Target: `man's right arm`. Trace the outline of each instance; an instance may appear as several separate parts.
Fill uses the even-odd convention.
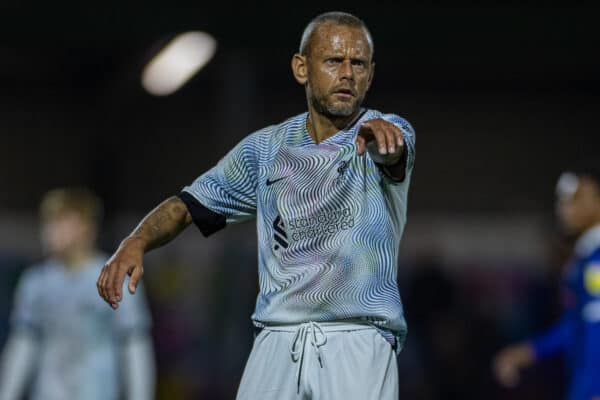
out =
[[[246,137],[219,161],[217,165],[199,177],[189,186],[185,187],[179,196],[169,198],[147,215],[132,233],[122,243],[103,269],[97,283],[98,291],[101,297],[115,309],[122,298],[122,287],[126,275],[130,276],[128,288],[133,295],[137,284],[143,273],[142,258],[145,252],[168,243],[193,222],[197,225],[203,235],[207,236],[225,227],[226,223],[236,223],[255,217],[257,208],[256,189],[258,182],[258,157],[261,134],[269,130],[256,132]]]
[[[104,267],[97,282],[98,291],[101,297],[111,305],[114,309],[118,308],[118,304],[122,298],[122,287],[126,275],[130,276],[128,287],[131,294],[135,293],[136,286],[143,273],[143,266],[142,261],[144,253],[168,243],[192,223],[192,217],[186,205],[180,198],[173,196],[162,203],[153,210],[144,218],[130,235],[122,241],[118,249],[108,261]]]
[[[164,245],[168,243],[187,227],[192,223],[192,217],[185,204],[179,197],[173,196],[162,203],[158,206],[145,217],[135,229],[128,239],[136,240],[142,245],[145,252]]]

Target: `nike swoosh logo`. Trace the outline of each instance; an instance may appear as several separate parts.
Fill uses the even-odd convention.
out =
[[[269,186],[277,182],[287,178],[287,176],[286,176],[276,179],[273,180],[267,179],[266,184],[266,186]]]

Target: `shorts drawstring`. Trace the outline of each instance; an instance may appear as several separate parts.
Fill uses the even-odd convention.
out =
[[[319,347],[325,345],[327,338],[320,325],[315,322],[311,321],[306,323],[301,324],[295,332],[294,336],[290,344],[290,352],[292,359],[292,361],[298,363],[296,373],[297,388],[298,392],[300,388],[301,370],[304,359],[306,339],[310,336],[310,344],[315,350],[320,366],[323,367],[320,350]],[[317,338],[319,333],[321,335],[321,339]]]

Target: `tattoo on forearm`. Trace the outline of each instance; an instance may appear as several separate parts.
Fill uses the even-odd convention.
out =
[[[163,202],[146,216],[135,229],[131,236],[142,239],[145,244],[146,251],[159,247],[169,242],[188,226],[191,222],[191,217],[184,203],[178,197],[171,197]]]

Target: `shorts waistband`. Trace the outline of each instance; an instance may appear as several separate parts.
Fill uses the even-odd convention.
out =
[[[376,329],[375,326],[369,323],[368,322],[357,322],[316,322],[323,332],[353,331],[372,329]],[[270,331],[289,332],[293,333],[297,332],[300,327],[307,323],[294,323],[296,324],[266,325],[261,329]]]

